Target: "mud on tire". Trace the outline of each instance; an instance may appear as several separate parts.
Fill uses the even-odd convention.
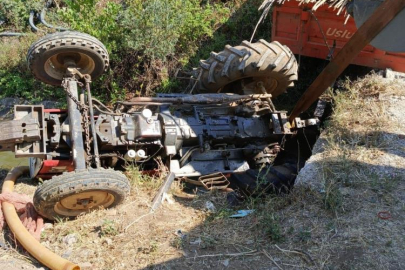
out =
[[[59,176],[55,176],[50,180],[45,181],[42,185],[37,188],[33,199],[35,208],[39,214],[49,219],[54,220],[58,218],[71,218],[83,213],[102,207],[103,208],[113,207],[123,202],[130,189],[130,185],[128,180],[123,173],[109,169],[90,169],[81,171],[67,172]]]
[[[226,92],[231,93],[246,94],[259,93],[256,88],[257,81],[262,81],[267,92],[271,94],[275,97],[285,92],[288,87],[294,86],[294,81],[298,79],[298,65],[294,55],[288,47],[282,45],[276,41],[270,43],[262,39],[255,43],[244,41],[238,46],[233,47],[227,44],[224,50],[218,53],[212,52],[208,59],[200,61],[200,67],[194,75],[198,80],[196,90],[201,93]]]

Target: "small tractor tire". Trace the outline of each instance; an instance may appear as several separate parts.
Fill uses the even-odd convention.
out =
[[[221,92],[226,93],[249,94],[264,94],[258,87],[258,82],[262,82],[267,93],[275,97],[285,92],[288,87],[294,86],[294,81],[298,80],[298,65],[294,55],[288,47],[282,45],[276,41],[270,43],[262,39],[255,43],[244,41],[238,46],[233,47],[227,44],[224,50],[218,53],[212,52],[207,60],[200,60],[200,68],[194,71],[193,76],[197,79],[196,90],[200,93],[216,93]]]
[[[45,181],[42,185],[38,187],[34,195],[34,206],[39,214],[51,220],[62,218],[72,218],[95,209],[113,207],[123,202],[130,189],[130,185],[128,180],[123,173],[110,169],[90,169],[81,171],[66,172],[61,175],[55,176],[50,180]]]
[[[47,35],[40,39],[31,46],[28,51],[27,58],[28,66],[34,76],[39,80],[47,84],[60,86],[65,75],[67,67],[66,60],[68,59],[75,62],[77,69],[83,74],[89,74],[93,80],[101,76],[103,72],[107,70],[109,66],[109,56],[107,50],[103,44],[96,38],[84,33],[69,31],[64,32],[59,32]]]

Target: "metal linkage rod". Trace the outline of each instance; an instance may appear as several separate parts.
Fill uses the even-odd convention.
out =
[[[132,99],[128,102],[119,102],[119,104],[126,105],[131,105],[138,104],[141,102],[168,103],[179,104],[210,104],[219,103],[234,102],[242,100],[263,99],[267,99],[273,96],[270,94],[259,94],[247,95],[225,94],[199,94],[197,95],[188,95],[180,97],[137,97]]]
[[[90,87],[91,79],[90,75],[84,75],[84,77],[86,85],[87,96],[89,108],[90,119],[90,123],[92,132],[93,142],[93,148],[95,159],[96,167],[99,168],[101,167],[97,139],[94,117],[94,111],[93,107],[92,98]]]

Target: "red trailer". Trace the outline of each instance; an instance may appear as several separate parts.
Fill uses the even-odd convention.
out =
[[[357,30],[354,19],[350,18],[345,25],[345,15],[336,15],[337,11],[325,5],[319,8],[315,12],[311,11],[313,4],[305,4],[299,5],[298,1],[289,1],[282,5],[274,7],[273,14],[272,41],[277,41],[288,46],[295,54],[317,58],[326,59],[332,49],[334,56],[353,35]],[[354,64],[382,69],[390,68],[396,71],[405,72],[405,53],[393,53],[380,50],[368,44],[362,51],[351,63]],[[334,43],[336,46],[333,51]]]

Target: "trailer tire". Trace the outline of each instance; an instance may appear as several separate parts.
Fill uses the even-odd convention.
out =
[[[259,42],[253,43],[244,40],[239,46],[233,47],[226,45],[224,50],[218,53],[212,52],[207,60],[200,60],[200,67],[194,71],[193,76],[197,79],[196,90],[200,93],[219,93],[217,92],[244,94],[263,93],[257,87],[257,82],[262,81],[267,93],[271,94],[275,97],[285,92],[288,87],[294,86],[294,81],[298,80],[298,65],[294,55],[288,47],[282,45],[276,41],[270,43],[260,38]]]
[[[59,218],[72,218],[95,209],[113,207],[123,202],[130,189],[130,185],[128,180],[123,173],[110,169],[88,169],[88,170],[68,172],[55,176],[50,180],[45,181],[42,185],[38,187],[34,195],[34,206],[39,214],[51,220]]]
[[[39,80],[45,83],[52,85],[60,86],[65,75],[66,69],[64,60],[68,57],[72,59],[76,62],[76,66],[82,74],[89,74],[93,80],[101,76],[103,72],[107,70],[109,66],[109,58],[107,50],[103,44],[97,39],[90,35],[78,32],[69,31],[59,32],[47,35],[32,44],[28,51],[27,58],[28,66],[34,76]]]

